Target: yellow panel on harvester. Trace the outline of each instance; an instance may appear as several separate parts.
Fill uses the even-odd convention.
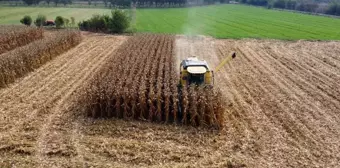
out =
[[[186,86],[187,84],[188,76],[189,74],[187,70],[183,70],[181,73],[181,80],[180,78],[181,84],[182,86]]]
[[[212,81],[213,80],[212,77],[212,72],[211,71],[207,71],[205,74],[205,84],[208,85],[212,85],[213,84]]]

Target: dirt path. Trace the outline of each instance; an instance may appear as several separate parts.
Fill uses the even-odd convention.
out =
[[[61,108],[67,107],[70,97],[76,89],[80,87],[85,80],[104,62],[106,58],[113,56],[114,51],[121,43],[125,41],[126,37],[105,36],[91,34],[85,36],[84,41],[75,48],[58,57],[24,78],[19,80],[14,84],[7,88],[0,90],[0,116],[3,118],[0,123],[1,133],[0,141],[2,142],[0,149],[2,151],[8,151],[1,157],[8,159],[12,162],[16,162],[16,158],[11,156],[18,156],[18,162],[26,165],[25,160],[29,163],[36,166],[39,163],[42,167],[46,167],[45,163],[48,161],[45,157],[59,151],[50,151],[46,149],[49,144],[48,138],[53,135],[53,129],[51,122],[62,112]]]

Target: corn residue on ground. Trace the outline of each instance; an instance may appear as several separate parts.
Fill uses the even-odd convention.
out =
[[[119,48],[134,37],[103,35],[89,33],[84,35],[84,39],[78,46],[59,56],[5,88],[0,89],[0,167],[155,167],[339,167],[340,135],[340,92],[337,85],[340,80],[340,42],[328,42],[261,40],[218,40],[205,37],[189,38],[176,36],[164,46],[173,46],[170,51],[164,50],[167,54],[172,53],[179,61],[191,54],[206,59],[213,70],[231,51],[236,51],[238,56],[215,75],[215,84],[225,98],[224,125],[222,130],[210,129],[203,127],[193,127],[189,125],[163,124],[137,120],[108,119],[87,117],[84,112],[74,106],[83,87],[91,84],[92,79],[111,58],[122,54]],[[141,50],[145,54],[157,52],[157,39],[149,52]]]

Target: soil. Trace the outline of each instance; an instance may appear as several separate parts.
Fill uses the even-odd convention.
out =
[[[84,34],[84,41],[75,48],[58,57],[6,88],[0,89],[0,167],[201,167],[340,167],[340,157],[340,114],[340,92],[339,88],[340,76],[340,42],[321,42],[299,41],[292,42],[272,40],[217,40],[206,37],[177,37],[175,56],[180,60],[192,55],[207,60],[213,70],[220,61],[233,51],[237,52],[237,57],[215,74],[215,86],[223,91],[228,108],[225,113],[226,125],[222,131],[171,124],[151,123],[144,121],[129,121],[118,119],[91,119],[71,107],[76,100],[77,92],[109,57],[114,56],[116,49],[129,37],[92,34]]]

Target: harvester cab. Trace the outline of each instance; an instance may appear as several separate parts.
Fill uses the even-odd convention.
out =
[[[212,72],[209,67],[206,61],[204,60],[198,60],[198,58],[196,57],[190,57],[185,60],[182,61],[180,65],[180,77],[181,75],[180,81],[180,85],[183,86],[194,84],[196,85],[200,85],[204,84],[209,85],[212,83]]]
[[[196,57],[189,57],[181,62],[180,67],[180,80],[179,85],[180,87],[189,85],[194,84],[198,86],[204,85],[205,86],[213,86],[214,84],[214,71],[209,68],[208,63],[204,60],[200,60]],[[217,67],[215,71],[216,72],[217,72],[227,63],[231,60],[236,57],[236,53],[234,51],[233,53],[222,61]]]

